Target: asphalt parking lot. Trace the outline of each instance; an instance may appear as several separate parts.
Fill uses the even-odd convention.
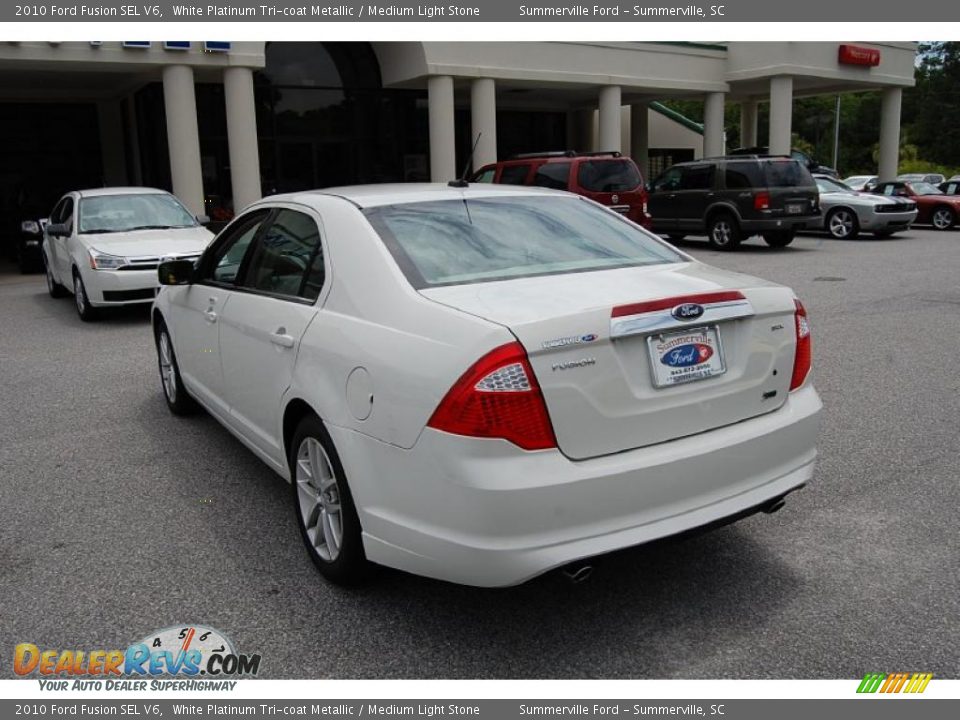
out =
[[[814,341],[814,379],[826,404],[816,479],[774,516],[758,515],[706,535],[624,551],[603,559],[590,582],[572,586],[553,574],[506,591],[465,588],[383,570],[364,588],[344,591],[324,583],[301,547],[286,485],[208,416],[174,419],[163,402],[146,311],[121,312],[89,325],[80,322],[70,300],[52,300],[40,276],[0,274],[0,677],[11,677],[13,645],[28,641],[45,648],[121,649],[156,629],[180,623],[204,623],[226,632],[241,651],[262,653],[262,677],[405,678],[861,678],[865,672],[926,671],[945,678],[960,675],[960,303],[960,232],[913,231],[889,240],[840,241],[808,236],[774,252],[755,238],[730,255],[713,251],[699,240],[681,246],[706,262],[792,285],[810,310]]]

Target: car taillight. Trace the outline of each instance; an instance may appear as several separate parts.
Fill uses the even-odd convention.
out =
[[[513,342],[494,349],[471,366],[449,390],[434,412],[427,425],[432,428],[454,434],[474,437],[506,439],[524,450],[537,450],[555,448],[557,444],[542,393],[521,343]]]
[[[769,209],[770,205],[770,195],[766,192],[757,192],[754,197],[754,209],[759,210]]]
[[[796,346],[793,372],[790,387],[790,391],[797,389],[804,383],[811,369],[812,363],[812,345],[810,327],[806,311],[803,305],[799,300],[795,300],[796,309],[795,314]]]

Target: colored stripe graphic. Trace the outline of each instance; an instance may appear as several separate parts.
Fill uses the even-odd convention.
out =
[[[876,692],[886,675],[882,673],[867,673],[864,677],[860,685],[857,690],[857,693],[872,693]]]
[[[889,674],[879,673],[866,673],[857,689],[856,693],[882,693],[889,694],[901,692],[915,694],[924,692],[932,677],[932,673],[893,673]]]

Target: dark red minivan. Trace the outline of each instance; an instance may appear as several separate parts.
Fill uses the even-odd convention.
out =
[[[572,151],[549,152],[521,154],[480,168],[471,178],[470,182],[479,183],[484,182],[545,187],[579,194],[607,206],[646,228],[650,226],[650,217],[647,212],[647,194],[642,176],[637,166],[631,158],[622,156],[620,152],[601,152],[579,153]]]

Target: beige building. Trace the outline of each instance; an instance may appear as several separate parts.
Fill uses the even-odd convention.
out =
[[[144,184],[171,188],[194,212],[229,212],[269,192],[348,183],[423,179],[446,180],[460,174],[473,140],[479,135],[473,167],[516,152],[563,148],[619,150],[656,169],[669,149],[698,156],[724,153],[724,108],[739,104],[743,144],[757,144],[759,103],[770,103],[769,142],[771,153],[790,150],[792,102],[798,96],[874,89],[882,94],[879,175],[896,175],[902,89],[914,84],[915,43],[756,42],[704,43],[612,42],[165,43],[15,42],[0,45],[0,129],[4,130],[0,183],[4,206],[81,185]],[[670,98],[697,98],[706,103],[703,127],[673,115],[658,102]]]

